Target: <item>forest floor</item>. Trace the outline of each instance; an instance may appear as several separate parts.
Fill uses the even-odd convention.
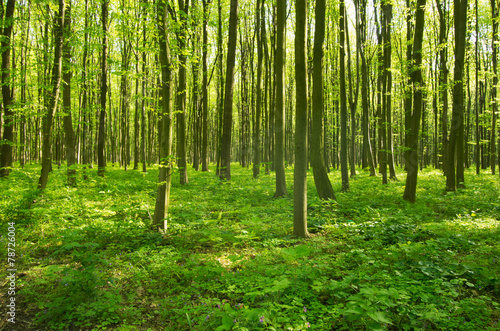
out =
[[[127,171],[108,165],[105,178],[97,177],[95,169],[87,171],[89,178],[84,182],[81,168],[76,188],[66,187],[66,167],[52,171],[46,191],[40,194],[35,189],[40,169],[37,165],[14,169],[9,179],[0,179],[1,259],[8,263],[7,241],[15,239],[16,299],[16,325],[1,319],[0,329],[10,330],[369,330],[500,330],[500,187],[498,175],[466,173],[466,188],[454,193],[444,193],[445,179],[438,170],[426,169],[419,174],[416,204],[408,204],[402,199],[405,175],[400,168],[399,179],[384,186],[380,177],[372,177],[361,169],[351,181],[351,192],[340,193],[340,173],[337,169],[330,174],[339,203],[318,200],[311,172],[308,178],[308,219],[311,238],[305,240],[292,237],[293,209],[293,168],[287,168],[288,197],[274,199],[274,173],[252,180],[252,170],[232,166],[232,182],[221,182],[211,173],[189,171],[189,184],[180,186],[177,172],[173,178],[167,235],[162,235],[150,227],[154,209],[158,171],[151,168],[147,174],[136,171]],[[6,317],[9,281],[1,281],[1,314]],[[7,235],[10,222],[15,222],[15,235]]]

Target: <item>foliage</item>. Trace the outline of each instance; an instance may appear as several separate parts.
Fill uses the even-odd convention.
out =
[[[385,184],[363,172],[351,181],[351,192],[338,194],[338,203],[317,200],[311,173],[308,181],[310,240],[298,240],[292,236],[292,190],[288,197],[274,199],[274,174],[252,179],[251,170],[233,166],[232,182],[221,182],[211,173],[190,171],[188,185],[173,184],[167,235],[161,235],[151,228],[158,170],[146,174],[110,168],[105,178],[97,177],[95,171],[88,172],[88,182],[78,178],[78,188],[67,187],[65,169],[54,169],[47,189],[41,194],[33,190],[39,167],[28,166],[24,169],[14,168],[11,177],[0,181],[2,194],[0,217],[3,225],[10,221],[17,222],[17,251],[20,256],[17,300],[22,303],[24,318],[33,330],[95,329],[140,330],[356,330],[496,330],[500,321],[499,187],[492,175],[466,173],[467,188],[446,195],[442,190],[444,178],[438,171],[426,169],[420,174],[417,203],[411,206],[401,199],[404,182]],[[340,191],[340,172],[336,171],[329,175]],[[291,184],[292,169],[288,168],[286,174]]]

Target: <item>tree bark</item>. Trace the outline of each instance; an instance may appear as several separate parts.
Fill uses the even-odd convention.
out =
[[[202,64],[203,68],[202,87],[202,142],[201,155],[202,171],[208,171],[208,103],[208,68],[207,64],[208,32],[207,28],[208,22],[208,7],[211,1],[203,0],[203,43]]]
[[[238,0],[231,0],[229,24],[228,50],[227,57],[226,77],[224,105],[223,130],[221,148],[221,171],[219,175],[221,179],[225,178],[227,180],[231,180],[230,162],[231,164],[231,147],[232,125],[233,95],[234,76],[235,58],[237,39],[237,20]]]
[[[330,181],[326,169],[324,157],[324,149],[323,130],[324,106],[323,95],[324,91],[323,78],[323,45],[325,33],[325,17],[326,7],[325,0],[316,0],[315,15],[314,55],[313,62],[313,98],[311,144],[311,163],[313,171],[315,185],[320,199],[327,200],[335,200],[336,198]]]
[[[103,34],[102,41],[101,68],[101,77],[100,100],[99,123],[97,147],[98,176],[104,176],[106,165],[105,145],[106,141],[106,134],[105,130],[106,120],[106,101],[108,85],[107,84],[107,67],[108,47],[107,43],[108,23],[108,10],[109,0],[102,0],[101,22]]]
[[[54,28],[54,62],[52,72],[52,77],[51,81],[52,85],[52,92],[47,96],[46,113],[43,123],[43,134],[42,157],[42,165],[41,174],[38,183],[38,188],[43,191],[47,185],[49,172],[51,171],[52,158],[51,153],[51,141],[53,120],[57,109],[61,83],[62,61],[62,54],[64,35],[65,9],[65,0],[59,0],[59,7],[56,22]]]
[[[260,6],[264,5],[261,0],[257,0],[256,9],[256,22],[257,48],[257,63],[256,90],[255,116],[253,136],[253,177],[256,178],[260,175],[260,170],[261,154],[260,141],[261,122],[262,102],[262,83],[263,49],[262,30],[260,26],[262,22],[260,15],[261,13]]]
[[[171,103],[171,64],[169,44],[166,25],[167,17],[167,10],[165,2],[157,1],[157,18],[158,34],[159,54],[161,69],[161,80],[160,85],[161,101],[161,112],[159,116],[158,131],[159,129],[159,155],[160,159],[159,180],[159,185],[157,191],[154,216],[153,217],[153,225],[163,231],[167,231],[167,222],[166,218],[168,213],[170,192],[172,165],[171,155],[172,151],[172,115],[170,101]]]
[[[347,133],[347,107],[345,79],[345,8],[345,4],[344,0],[340,0],[340,7],[339,11],[340,15],[339,22],[339,40],[340,44],[339,51],[339,61],[340,69],[339,73],[340,87],[340,102],[341,106],[340,117],[341,139],[340,161],[341,165],[342,189],[343,193],[349,191],[349,182],[348,165],[347,152],[348,148]]]
[[[294,221],[293,234],[299,237],[309,237],[307,226],[307,157],[308,135],[307,129],[308,123],[307,55],[306,47],[307,35],[306,31],[307,17],[307,0],[295,0],[296,14],[295,53],[296,96],[295,140],[294,190]],[[341,0],[342,5],[344,0]]]
[[[410,118],[411,127],[407,128],[409,137],[407,158],[405,163],[407,167],[407,175],[405,189],[403,199],[411,203],[415,203],[416,190],[418,170],[418,149],[420,119],[422,111],[422,94],[423,82],[421,70],[422,56],[422,48],[425,19],[425,6],[426,0],[417,0],[415,28],[414,32],[413,53],[413,67],[412,72],[413,94],[413,112]]]
[[[455,66],[454,71],[453,102],[452,116],[449,143],[447,171],[446,172],[446,191],[455,191],[458,183],[459,188],[464,185],[463,147],[463,132],[464,128],[463,121],[464,110],[463,101],[464,97],[463,88],[463,71],[465,52],[465,38],[467,26],[467,0],[454,0],[455,20],[454,24],[455,30]],[[455,170],[455,155],[457,165]]]
[[[491,91],[492,107],[491,123],[490,140],[490,162],[491,172],[493,175],[495,174],[497,158],[496,145],[496,123],[498,107],[497,100],[497,87],[498,83],[497,66],[498,42],[498,10],[499,12],[498,0],[490,0],[492,15],[492,39],[491,43],[492,53],[493,78],[493,82]]]
[[[285,77],[285,60],[286,40],[285,36],[286,24],[286,0],[277,0],[277,20],[275,63],[276,79],[276,96],[275,121],[275,153],[274,162],[276,174],[276,190],[274,196],[279,197],[287,195],[286,181],[284,159],[285,130],[284,126],[285,108],[285,87],[284,83]]]
[[[63,80],[63,105],[64,119],[65,143],[67,167],[68,167],[67,172],[68,181],[69,185],[74,186],[76,185],[76,151],[75,136],[72,123],[71,100],[71,83],[72,71],[70,62],[71,60],[71,47],[69,41],[71,34],[71,0],[68,1],[65,14],[64,31],[64,35],[62,68],[63,72],[62,76]]]
[[[14,99],[13,90],[14,92],[11,74],[11,62],[10,58],[11,54],[11,39],[14,20],[15,0],[8,0],[3,18],[4,25],[2,31],[3,38],[1,44],[2,50],[2,71],[1,69],[3,109],[4,113],[3,120],[3,141],[1,146],[0,159],[0,177],[6,177],[9,175],[13,160],[12,152],[14,143],[14,114],[11,108]]]
[[[365,53],[366,31],[366,14],[367,0],[357,0],[355,3],[360,18],[358,27],[359,43],[359,49],[361,60],[361,75],[362,79],[361,92],[362,120],[363,142],[362,151],[362,168],[370,167],[370,176],[375,176],[375,165],[372,148],[370,135],[369,114],[369,98],[368,94],[369,84],[368,67]]]

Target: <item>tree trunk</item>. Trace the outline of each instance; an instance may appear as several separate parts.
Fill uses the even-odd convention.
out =
[[[171,64],[169,44],[167,33],[167,9],[164,1],[157,1],[157,17],[158,35],[159,53],[161,69],[161,82],[160,86],[161,100],[161,111],[158,124],[159,136],[159,155],[160,159],[159,180],[153,220],[153,225],[163,231],[167,231],[167,220],[166,220],[169,204],[172,165],[171,161],[172,145],[172,116],[170,104],[171,100]]]
[[[48,181],[48,176],[51,169],[52,160],[51,153],[51,140],[53,119],[57,109],[61,83],[62,59],[62,54],[64,35],[65,9],[65,4],[64,0],[59,0],[59,6],[56,23],[54,27],[54,62],[52,72],[52,92],[47,96],[46,113],[43,123],[43,134],[42,157],[42,167],[38,185],[39,190],[44,190]]]
[[[340,0],[340,7],[339,11],[340,15],[339,22],[339,34],[340,32],[339,40],[340,44],[339,51],[339,60],[340,70],[339,74],[340,86],[340,97],[341,109],[340,113],[341,143],[340,157],[342,184],[342,191],[345,192],[349,191],[349,182],[348,165],[347,152],[348,148],[347,133],[347,107],[345,79],[345,8],[345,4],[344,0]]]
[[[296,87],[296,107],[295,130],[295,155],[294,178],[294,221],[293,234],[299,237],[309,237],[307,226],[307,161],[308,131],[307,133],[308,120],[307,57],[306,45],[307,37],[306,31],[307,17],[307,0],[296,0],[296,22],[295,45],[295,65]],[[341,0],[341,8],[344,1]]]
[[[177,107],[176,111],[177,127],[177,151],[178,165],[181,185],[188,183],[187,168],[187,153],[186,130],[186,101],[187,91],[186,74],[187,58],[185,50],[186,46],[186,40],[187,18],[189,6],[189,0],[184,3],[184,0],[178,0],[179,10],[182,12],[179,16],[179,26],[178,39],[179,53],[178,57],[179,61],[178,78],[178,88],[176,101]]]
[[[492,106],[491,124],[490,139],[490,163],[491,171],[494,176],[495,172],[497,158],[496,147],[496,121],[498,108],[497,99],[497,87],[498,83],[497,66],[498,38],[498,13],[499,9],[498,4],[498,0],[490,0],[492,15],[492,42],[491,46],[492,50],[493,81],[491,92]]]
[[[275,120],[275,153],[274,162],[276,174],[276,190],[274,196],[279,197],[287,195],[286,181],[284,159],[284,152],[285,134],[284,122],[285,112],[285,86],[284,82],[285,78],[285,61],[286,39],[285,33],[286,27],[286,0],[277,0],[277,19],[276,44],[275,59],[276,81],[276,97]]]
[[[408,137],[409,139],[407,148],[409,148],[405,162],[407,169],[407,175],[405,189],[403,197],[406,201],[413,203],[415,202],[416,189],[418,172],[418,149],[420,120],[422,109],[423,82],[421,70],[422,56],[422,48],[425,19],[425,6],[426,0],[418,0],[416,6],[416,16],[413,47],[413,67],[412,72],[413,94],[413,112],[410,118],[411,126],[405,130],[409,130]]]
[[[221,179],[225,178],[227,180],[231,180],[230,162],[231,164],[231,144],[232,126],[233,94],[234,76],[235,58],[237,39],[237,20],[238,0],[231,0],[231,5],[229,23],[228,52],[227,57],[226,78],[224,104],[223,131],[221,147],[221,171],[219,175]]]
[[[99,123],[97,147],[98,176],[104,176],[106,165],[105,145],[106,139],[105,124],[106,126],[106,110],[107,84],[107,58],[108,54],[107,45],[108,10],[109,0],[102,0],[102,4],[101,21],[103,34],[102,41],[101,70],[101,79],[100,100]]]
[[[358,27],[359,43],[359,47],[358,47],[361,59],[361,76],[362,80],[361,91],[362,119],[363,142],[362,151],[362,168],[370,167],[370,176],[375,176],[375,165],[370,136],[369,113],[369,103],[368,94],[369,84],[368,67],[365,53],[366,31],[366,14],[367,0],[359,0],[355,2],[360,18]]]
[[[66,158],[68,170],[67,171],[68,183],[72,186],[76,186],[76,161],[75,136],[72,123],[71,104],[71,83],[72,71],[70,62],[71,60],[71,47],[69,41],[71,34],[71,0],[69,0],[65,13],[64,32],[63,57],[62,67],[63,72],[62,76],[63,80],[63,102],[64,122],[65,140]]]
[[[383,6],[384,28],[384,65],[385,87],[385,91],[384,95],[385,101],[385,137],[386,161],[389,166],[390,179],[397,180],[395,172],[395,166],[393,149],[392,110],[392,67],[391,58],[392,48],[391,37],[392,15],[392,4],[385,2]]]
[[[203,43],[202,64],[203,68],[202,87],[202,140],[201,155],[202,171],[208,171],[208,103],[208,68],[207,64],[208,32],[207,28],[208,22],[208,7],[211,1],[203,0]]]
[[[14,113],[11,108],[14,98],[13,92],[14,90],[11,75],[11,62],[10,58],[11,52],[11,38],[14,20],[13,19],[16,0],[8,0],[6,6],[5,13],[2,18],[3,18],[4,26],[2,30],[2,34],[3,36],[1,44],[2,50],[2,71],[1,69],[3,109],[4,113],[3,120],[3,141],[1,146],[0,161],[0,177],[7,177],[9,174],[13,159],[12,153],[14,142]]]
[[[463,128],[464,130],[463,121],[464,109],[463,102],[464,97],[463,88],[463,71],[465,52],[465,38],[467,26],[467,0],[454,0],[455,20],[454,24],[455,30],[455,63],[454,74],[453,97],[453,104],[451,126],[449,142],[447,171],[446,172],[446,191],[455,191],[457,186],[463,186],[464,180],[463,153]],[[457,165],[455,173],[455,152]]]
[[[323,95],[324,91],[323,78],[323,45],[325,33],[325,17],[326,7],[325,0],[316,0],[315,15],[314,55],[313,62],[313,111],[311,141],[311,163],[313,171],[315,185],[320,199],[327,200],[335,200],[336,198],[326,170],[324,155],[323,127],[324,109]]]
[[[262,105],[262,76],[263,50],[262,29],[259,28],[262,23],[260,15],[261,14],[260,5],[264,6],[261,0],[257,0],[256,9],[256,29],[258,53],[257,64],[256,90],[255,117],[253,136],[253,177],[257,178],[260,173],[261,152],[260,145],[260,134]]]
[[[443,4],[439,4],[439,0],[436,0],[436,6],[438,10],[440,23],[439,38],[439,44],[440,64],[439,77],[442,107],[441,114],[441,126],[442,138],[441,136],[442,146],[441,152],[442,158],[442,167],[445,175],[448,168],[448,148],[449,144],[448,131],[448,78],[447,55],[447,42],[448,29],[447,24],[448,10],[446,6],[447,1],[443,0]]]

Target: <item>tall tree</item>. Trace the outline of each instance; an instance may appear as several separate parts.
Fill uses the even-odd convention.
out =
[[[59,7],[54,28],[54,60],[51,79],[52,89],[51,93],[47,96],[45,108],[46,108],[46,113],[43,122],[43,134],[42,157],[42,165],[41,174],[38,183],[38,188],[41,190],[45,189],[48,181],[48,176],[51,169],[52,162],[51,147],[51,141],[53,121],[57,109],[61,83],[62,61],[63,39],[64,33],[65,11],[65,0],[59,0]]]
[[[260,145],[262,103],[262,81],[263,59],[263,29],[260,28],[262,23],[261,12],[261,6],[264,6],[263,0],[257,0],[256,3],[256,23],[255,21],[257,40],[257,66],[256,91],[255,116],[253,136],[253,177],[256,178],[260,175],[261,150]]]
[[[109,0],[102,0],[101,7],[102,40],[101,65],[101,76],[100,99],[99,122],[97,150],[98,175],[104,176],[106,165],[105,145],[106,141],[106,133],[105,129],[106,121],[106,104],[108,87],[107,84],[108,71],[107,67],[108,47],[108,12]]]
[[[335,200],[336,198],[326,170],[324,155],[323,123],[324,115],[324,104],[323,97],[324,93],[323,76],[323,46],[325,34],[325,19],[326,5],[325,0],[316,0],[315,15],[315,24],[313,70],[313,98],[311,144],[311,163],[313,170],[314,180],[317,191],[320,198],[325,200],[330,199]]]
[[[384,109],[383,111],[385,122],[385,137],[386,141],[385,146],[386,161],[389,166],[390,175],[390,179],[396,179],[394,155],[393,150],[392,109],[392,51],[391,29],[392,25],[392,3],[389,1],[383,1],[382,3],[383,19],[383,30],[384,46],[383,50],[384,76],[384,100],[383,105]]]
[[[464,126],[463,122],[464,110],[464,106],[463,101],[464,97],[463,80],[463,72],[465,53],[465,38],[467,26],[467,0],[454,0],[455,22],[454,20],[455,36],[455,65],[454,69],[453,102],[451,126],[449,141],[448,158],[446,176],[446,191],[455,191],[457,185],[462,186],[464,182],[464,168],[463,159],[464,155],[463,144],[463,138]],[[455,167],[455,155],[456,157],[456,170]]]
[[[342,191],[349,191],[349,181],[347,152],[348,148],[347,133],[347,101],[345,80],[346,82],[345,73],[345,4],[344,0],[340,0],[339,16],[339,41],[340,45],[339,50],[339,62],[340,68],[339,72],[340,88],[340,116],[341,138],[340,160],[342,183]]]
[[[356,9],[359,14],[358,35],[359,50],[361,59],[361,80],[362,78],[361,93],[362,119],[363,145],[362,146],[362,168],[370,167],[370,176],[375,176],[375,165],[372,148],[370,136],[369,101],[369,85],[368,66],[365,51],[366,35],[367,31],[366,20],[366,14],[367,0],[358,0],[354,2]]]
[[[71,105],[71,79],[72,75],[71,60],[71,47],[70,43],[71,31],[71,0],[69,0],[67,6],[65,14],[64,31],[63,56],[62,64],[63,94],[63,103],[65,140],[66,158],[68,170],[67,171],[68,183],[73,186],[76,185],[76,147],[75,134],[73,129]]]
[[[416,15],[413,45],[413,63],[412,73],[413,95],[413,112],[406,115],[410,116],[410,120],[405,122],[411,125],[405,129],[408,131],[408,138],[407,147],[409,152],[405,154],[407,158],[405,162],[407,169],[407,175],[405,189],[403,198],[407,201],[414,203],[415,199],[418,170],[418,147],[421,115],[422,109],[423,82],[421,65],[422,61],[422,47],[424,31],[425,17],[425,8],[426,0],[418,0],[416,6]]]
[[[203,0],[203,37],[202,66],[203,73],[202,80],[202,138],[201,155],[202,171],[208,171],[208,67],[207,63],[208,43],[208,7],[212,0]]]
[[[153,221],[153,225],[164,231],[168,230],[166,218],[169,205],[172,165],[171,155],[172,151],[172,122],[171,99],[171,59],[167,29],[167,9],[166,0],[159,0],[157,3],[157,20],[158,38],[159,54],[161,69],[160,94],[161,98],[160,103],[161,109],[158,123],[160,168],[159,171],[159,187],[158,185]]]
[[[286,0],[278,0],[277,3],[276,13],[277,17],[276,44],[275,62],[276,84],[276,101],[275,116],[274,120],[275,124],[275,153],[274,162],[276,174],[276,188],[275,197],[287,195],[286,181],[284,161],[284,149],[285,129],[284,125],[285,109],[285,87],[284,83],[285,79],[285,63],[286,37],[285,33],[286,27]]]
[[[230,10],[228,43],[227,58],[226,76],[224,104],[223,129],[221,148],[221,168],[220,178],[231,179],[230,162],[231,164],[231,146],[232,126],[233,96],[234,74],[235,60],[237,40],[237,20],[238,0],[231,0]]]
[[[187,85],[186,73],[187,71],[187,49],[186,51],[187,24],[189,5],[189,0],[178,0],[179,12],[179,31],[177,34],[179,67],[178,70],[178,88],[176,102],[177,107],[176,111],[177,127],[176,134],[177,132],[177,153],[180,181],[181,185],[188,183],[187,168],[187,151],[186,128],[186,107]]]
[[[307,175],[308,117],[308,99],[307,76],[307,52],[306,48],[307,36],[306,23],[307,25],[307,0],[295,0],[296,16],[295,53],[296,98],[295,139],[294,191],[294,221],[293,234],[299,237],[309,237],[307,226]]]
[[[448,130],[448,77],[447,56],[448,16],[448,11],[447,0],[445,0],[441,3],[437,0],[436,1],[436,6],[438,10],[440,26],[439,31],[439,55],[440,59],[439,80],[439,88],[441,96],[441,131],[442,138],[441,136],[442,145],[441,147],[442,163],[443,170],[445,175],[448,167],[448,147],[449,143]]]
[[[11,39],[14,20],[15,0],[8,0],[5,9],[3,7],[3,0],[1,5],[3,25],[1,28],[2,35],[1,48],[2,60],[1,67],[2,93],[3,109],[4,113],[3,120],[3,141],[1,146],[0,159],[0,177],[6,177],[9,175],[13,160],[12,153],[14,142],[14,114],[11,108],[14,99],[11,72]]]
[[[495,170],[497,160],[496,143],[496,123],[498,107],[497,98],[497,87],[498,83],[497,66],[498,44],[498,27],[499,23],[498,20],[499,5],[498,0],[490,0],[492,16],[492,39],[491,43],[492,53],[493,79],[491,92],[492,106],[491,120],[490,143],[490,163],[491,171],[494,176]]]

